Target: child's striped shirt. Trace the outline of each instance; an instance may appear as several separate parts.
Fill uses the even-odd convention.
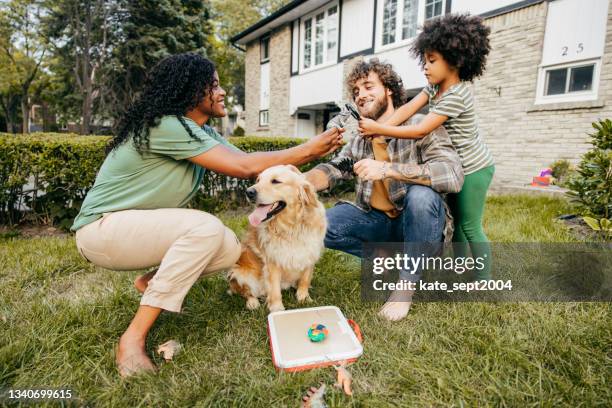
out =
[[[424,90],[429,97],[429,111],[449,117],[443,125],[447,131],[456,150],[460,157],[465,175],[469,174],[494,164],[492,156],[480,135],[475,114],[473,96],[471,91],[465,81],[452,86],[437,99],[435,97],[438,91],[438,86],[429,84]]]

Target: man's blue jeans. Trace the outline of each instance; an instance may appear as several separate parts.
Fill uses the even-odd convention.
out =
[[[418,185],[410,185],[407,190],[401,215],[394,219],[387,217],[383,212],[376,210],[366,212],[348,203],[340,203],[326,211],[328,225],[325,240],[325,247],[342,251],[362,258],[362,244],[369,242],[373,243],[392,242],[417,243],[405,247],[409,256],[435,256],[441,248],[443,239],[443,233],[446,220],[445,209],[442,197],[429,187]],[[419,274],[409,276],[401,275],[403,279],[418,280]]]

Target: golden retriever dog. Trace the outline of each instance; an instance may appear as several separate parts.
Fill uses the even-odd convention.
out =
[[[238,294],[246,298],[246,308],[253,310],[260,306],[259,299],[265,297],[270,312],[285,310],[282,301],[281,290],[293,287],[297,288],[296,297],[299,302],[311,301],[309,290],[315,264],[319,259],[324,248],[324,238],[327,226],[325,209],[317,197],[315,189],[294,165],[281,165],[269,168],[262,172],[257,179],[256,184],[247,189],[247,195],[250,200],[255,202],[256,208],[249,216],[250,227],[242,244],[242,253],[238,261],[228,273],[230,294]]]

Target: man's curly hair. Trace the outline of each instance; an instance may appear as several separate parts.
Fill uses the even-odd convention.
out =
[[[148,74],[144,88],[138,98],[128,109],[118,123],[118,132],[108,145],[107,152],[111,151],[131,138],[138,151],[142,153],[148,148],[150,128],[159,125],[161,117],[168,115],[176,116],[189,135],[194,139],[199,140],[185,122],[182,116],[202,102],[206,94],[212,95],[212,87],[214,80],[215,66],[211,61],[196,53],[184,53],[167,57],[155,65]]]
[[[368,61],[358,61],[349,74],[346,81],[349,90],[353,97],[353,90],[357,81],[368,76],[370,72],[375,72],[378,76],[384,86],[392,92],[391,99],[392,97],[393,104],[396,108],[402,105],[406,99],[402,81],[400,76],[393,69],[392,64],[380,62],[378,58],[373,58]]]
[[[456,67],[459,72],[459,78],[463,81],[472,81],[483,74],[486,64],[486,58],[490,51],[490,45],[489,40],[490,28],[485,25],[480,17],[467,14],[449,14],[426,21],[421,32],[417,37],[411,48],[412,54],[419,59],[421,64],[425,66],[425,53],[435,51],[439,52],[449,65]]]

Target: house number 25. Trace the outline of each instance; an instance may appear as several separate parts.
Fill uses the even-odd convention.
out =
[[[580,54],[581,53],[585,50],[584,49],[583,43],[578,43],[576,50],[576,54]],[[569,48],[568,46],[563,46],[561,55],[563,56],[567,56],[567,55]]]

